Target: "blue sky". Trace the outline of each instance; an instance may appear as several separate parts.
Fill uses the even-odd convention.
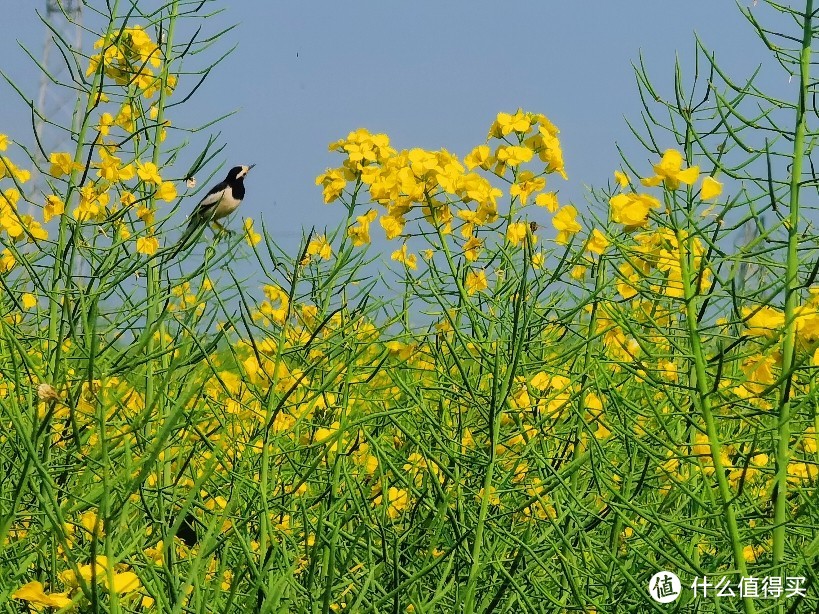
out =
[[[649,157],[630,134],[625,119],[639,120],[640,105],[631,64],[642,54],[661,91],[670,95],[675,56],[690,67],[696,32],[731,75],[745,77],[768,56],[733,2],[722,0],[690,0],[684,3],[653,0],[562,2],[417,2],[413,3],[243,0],[223,3],[227,10],[205,23],[214,32],[233,23],[239,24],[213,51],[211,58],[238,42],[238,46],[184,108],[169,115],[175,125],[192,125],[234,110],[238,112],[220,125],[226,148],[222,154],[227,167],[253,162],[258,165],[247,181],[248,195],[241,214],[265,219],[284,243],[293,242],[303,227],[333,225],[343,217],[341,209],[323,205],[313,178],[327,167],[337,165],[339,159],[327,151],[327,144],[360,126],[389,134],[395,147],[446,148],[462,156],[483,140],[496,112],[523,109],[546,114],[560,128],[569,181],[551,180],[550,189],[559,189],[562,202],[583,203],[585,185],[605,185],[619,161],[616,143],[648,169]],[[46,0],[4,0],[5,31],[39,55],[45,31],[34,12]],[[33,97],[39,81],[31,61],[10,37],[0,38],[0,67]],[[1,130],[22,141],[30,141],[29,112],[6,84],[0,84],[3,112]],[[788,96],[788,78],[780,73],[765,84],[776,94]],[[753,8],[764,18],[771,10],[762,4]],[[194,136],[194,147],[202,147],[207,135]]]

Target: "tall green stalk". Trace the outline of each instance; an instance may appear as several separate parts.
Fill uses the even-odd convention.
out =
[[[179,0],[174,0],[171,5],[171,9],[168,19],[167,35],[164,44],[165,49],[161,77],[161,85],[157,107],[156,125],[153,136],[153,143],[152,162],[158,166],[161,152],[161,136],[164,125],[164,118],[167,94],[168,72],[173,45]],[[156,328],[159,316],[160,291],[158,265],[150,262],[147,273],[148,302],[146,330],[150,336],[147,345],[148,356],[154,357],[156,346],[152,333]],[[155,393],[156,361],[152,359],[147,362],[146,375],[146,407],[154,407]],[[155,196],[150,201],[151,207],[155,207]],[[164,337],[160,335],[160,343]]]
[[[807,0],[803,20],[802,46],[800,55],[799,96],[796,107],[792,162],[789,191],[788,243],[787,248],[785,298],[785,325],[782,362],[783,377],[780,389],[780,396],[776,453],[776,486],[774,506],[773,563],[776,569],[783,564],[786,550],[788,513],[787,490],[788,467],[790,456],[791,393],[796,335],[795,314],[798,305],[800,283],[798,278],[799,260],[798,253],[800,218],[800,184],[805,153],[806,115],[809,94],[812,32],[813,0]]]
[[[747,577],[748,573],[733,500],[734,496],[731,489],[722,460],[723,450],[713,411],[712,402],[714,387],[706,369],[707,361],[698,324],[701,304],[698,288],[699,271],[695,270],[693,253],[689,246],[692,239],[691,233],[684,231],[677,223],[672,213],[675,235],[679,249],[679,262],[682,274],[682,283],[684,295],[686,332],[689,340],[695,375],[696,393],[694,401],[704,420],[721,504],[736,569],[741,577]],[[746,614],[752,614],[756,612],[752,597],[743,597],[743,604]]]

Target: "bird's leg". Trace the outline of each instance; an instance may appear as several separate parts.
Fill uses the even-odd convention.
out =
[[[211,221],[212,229],[214,232],[214,239],[218,240],[224,235],[229,236],[234,234],[234,232],[216,221]]]
[[[230,235],[235,234],[235,231],[229,229],[217,221],[214,220],[212,223],[214,225],[219,229],[219,231],[226,233]]]

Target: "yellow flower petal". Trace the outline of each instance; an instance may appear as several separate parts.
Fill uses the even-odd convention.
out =
[[[683,170],[677,173],[675,178],[679,180],[679,181],[688,185],[693,185],[696,181],[699,175],[699,166],[694,166],[687,169]]]
[[[158,240],[154,237],[139,237],[136,242],[137,252],[147,255],[151,255],[155,254],[158,249]]]
[[[258,244],[261,240],[261,235],[254,230],[253,225],[254,221],[250,218],[245,218],[243,226],[244,224],[245,237],[246,241],[251,248]]]
[[[173,182],[169,181],[163,181],[160,185],[157,194],[161,199],[167,202],[172,202],[177,196],[177,190]]]
[[[614,176],[615,180],[620,187],[627,187],[630,181],[628,175],[618,170],[614,172]]]
[[[700,195],[701,199],[705,200],[718,197],[722,193],[723,185],[712,177],[708,176],[703,179],[701,191]]]

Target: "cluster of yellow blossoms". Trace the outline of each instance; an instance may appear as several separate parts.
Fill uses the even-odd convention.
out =
[[[156,163],[142,160],[136,150],[127,155],[132,159],[124,162],[124,153],[115,141],[106,139],[116,127],[128,134],[137,132],[137,122],[141,117],[147,125],[160,115],[156,103],[144,111],[141,99],[150,99],[158,93],[163,84],[163,75],[152,70],[162,67],[161,50],[140,25],[121,29],[97,40],[93,47],[101,51],[90,57],[87,76],[95,75],[100,71],[125,91],[116,113],[102,112],[95,127],[98,135],[94,145],[99,158],[90,162],[96,177],[78,188],[76,205],[70,213],[76,220],[82,222],[99,222],[113,217],[118,238],[123,241],[131,238],[131,229],[117,213],[121,208],[129,208],[139,202],[148,202],[151,196],[172,203],[178,196],[174,182],[163,180]],[[55,179],[76,180],[76,174],[83,169],[73,153],[58,151],[50,153],[48,173]],[[136,240],[137,252],[145,254],[156,253],[159,243],[152,230],[154,212],[146,204],[136,209],[135,215],[147,228]],[[66,212],[66,204],[59,195],[47,195],[43,208],[44,223]],[[165,78],[165,94],[171,94],[177,82],[176,76],[168,74]],[[108,94],[101,92],[97,95],[100,103],[109,103],[111,99]],[[163,141],[168,121],[164,121],[158,134]],[[132,142],[136,145],[142,140],[138,134]]]
[[[781,375],[782,356],[779,350],[782,336],[786,327],[785,311],[769,305],[743,307],[741,311],[744,333],[748,337],[762,342],[760,352],[749,356],[742,361],[741,368],[745,379],[730,388],[732,393],[757,407],[770,410],[776,403]],[[804,303],[795,307],[793,319],[797,353],[814,366],[819,366],[819,289],[813,288],[810,295]],[[795,380],[791,394],[805,394],[809,392],[809,388]],[[819,469],[814,465],[811,470],[814,475]],[[727,324],[726,320],[719,320],[721,325]]]
[[[98,556],[92,563],[78,566],[78,574],[69,569],[60,573],[59,577],[66,589],[62,592],[50,593],[46,592],[43,584],[37,581],[33,581],[23,586],[12,594],[12,598],[25,601],[38,610],[45,607],[58,609],[71,607],[75,602],[81,598],[81,584],[89,584],[95,581],[105,590],[122,595],[127,595],[138,592],[142,587],[141,583],[137,575],[124,564],[119,564],[112,567],[106,556]],[[141,604],[146,607],[153,605],[154,599],[147,597],[142,597]]]
[[[692,254],[691,266],[696,275],[701,273],[700,284],[706,285],[710,278],[710,271],[701,265],[705,250],[699,237],[688,237],[687,231],[676,232],[662,225],[658,229],[635,235],[636,246],[627,249],[629,257],[619,265],[618,291],[624,298],[630,299],[639,294],[642,280],[649,280],[648,290],[655,295],[664,295],[671,298],[683,298],[683,286],[680,239],[685,244],[683,248]],[[629,191],[615,194],[610,199],[610,216],[613,223],[622,224],[626,232],[648,227],[650,211],[663,208],[663,203],[652,194]],[[691,187],[697,180],[700,173],[698,166],[684,168],[682,154],[674,149],[665,150],[662,160],[653,166],[655,175],[640,180],[645,187],[662,186],[672,192],[684,184]],[[721,194],[722,185],[712,177],[707,177],[702,180],[699,198],[705,200],[716,198]],[[629,188],[631,184],[629,177],[621,171],[615,171],[615,179],[620,188]]]
[[[659,199],[649,194],[643,193],[628,192],[614,195],[610,200],[612,222],[624,225],[626,231],[646,226],[651,210],[664,207]],[[683,168],[683,158],[680,152],[673,149],[665,150],[662,160],[653,166],[655,175],[641,180],[642,185],[649,187],[663,186],[670,190],[677,190],[681,183],[691,187],[697,180],[700,172],[697,166]],[[722,184],[712,177],[708,176],[703,179],[699,196],[703,201],[718,197],[722,191]],[[630,186],[630,179],[620,171],[615,171],[615,180],[622,189]]]
[[[456,219],[460,222],[461,252],[470,263],[478,260],[485,241],[475,231],[507,217],[505,239],[510,245],[521,246],[528,236],[536,244],[536,225],[513,217],[534,197],[534,203],[554,214],[551,220],[557,244],[566,244],[583,229],[577,219],[578,211],[571,205],[560,207],[556,192],[545,192],[547,175],[553,173],[566,177],[557,128],[545,116],[518,110],[515,114],[499,113],[489,131],[487,143],[472,150],[462,161],[446,150],[432,151],[417,149],[398,151],[392,148],[388,136],[361,129],[330,145],[330,150],[343,154],[345,159],[340,167],[328,170],[315,180],[322,186],[325,204],[342,198],[350,183],[355,184],[348,194],[358,196],[360,187],[366,188],[372,201],[384,208],[383,214],[371,209],[355,217],[355,222],[347,229],[354,246],[369,244],[372,225],[377,219],[388,240],[404,237],[409,216],[415,211],[443,234],[449,234]],[[644,271],[638,272],[627,262],[621,269],[624,296],[635,296],[634,281],[656,269],[666,274],[668,293],[679,297],[681,290],[679,265],[675,261],[676,239],[663,249],[662,244],[669,241],[668,233],[655,237],[644,236],[640,240],[658,257],[642,260]],[[628,191],[611,196],[611,221],[624,225],[628,231],[647,226],[650,210],[662,208],[662,201],[649,194]],[[647,187],[663,186],[673,191],[682,184],[693,185],[701,174],[698,167],[683,168],[682,154],[669,149],[654,167],[654,176],[640,180]],[[477,170],[484,171],[509,183],[512,210],[505,216],[498,209],[498,199],[504,194]],[[603,254],[610,241],[600,229],[591,229],[585,249],[592,254]],[[489,287],[483,269],[467,273],[466,288],[471,295]],[[711,176],[702,181],[699,197],[704,200],[718,197],[723,186]],[[408,252],[405,242],[391,257],[413,269],[417,267],[417,256]],[[330,252],[317,243],[311,244],[308,253],[329,258]],[[623,189],[631,185],[628,176],[618,171],[614,176]],[[523,166],[536,158],[543,164],[537,173]],[[585,265],[577,265],[571,274],[580,279],[585,274]],[[545,257],[539,252],[533,255],[533,265],[539,269]],[[703,250],[695,238],[693,245],[698,254]]]
[[[91,56],[85,76],[94,75],[102,67],[104,74],[115,81],[119,85],[128,87],[135,86],[145,98],[150,98],[157,94],[162,84],[161,76],[154,73],[152,68],[160,68],[162,63],[161,50],[140,25],[127,27],[97,40],[94,44],[94,49],[101,49],[101,52]],[[175,88],[177,80],[174,75],[169,75],[167,79],[168,94]]]
[[[512,246],[521,246],[529,235],[536,241],[528,222],[516,219],[516,212],[527,205],[533,195],[535,204],[553,213],[552,224],[557,231],[556,242],[563,245],[582,229],[576,219],[577,211],[573,206],[559,207],[556,192],[544,192],[547,175],[555,173],[567,178],[557,129],[545,116],[519,110],[513,114],[499,112],[489,131],[487,143],[474,148],[462,161],[448,150],[430,151],[418,148],[398,151],[392,148],[388,136],[361,129],[330,145],[330,150],[343,154],[345,158],[340,167],[328,170],[316,179],[316,184],[322,186],[325,204],[341,199],[350,183],[355,183],[350,193],[357,195],[361,186],[367,189],[372,202],[384,208],[381,215],[373,208],[355,218],[355,223],[348,228],[348,235],[356,247],[370,243],[370,226],[378,219],[388,241],[405,236],[405,226],[412,219],[425,220],[443,235],[451,234],[454,221],[460,222],[461,252],[471,263],[478,259],[484,242],[477,235],[477,230],[495,223],[502,217],[507,218],[505,237]],[[479,171],[483,171],[508,183],[512,207],[507,215],[498,210],[498,200],[504,193]],[[407,252],[406,243],[391,256],[411,269],[417,268],[417,256]],[[541,163],[533,169],[523,167],[536,159]],[[473,271],[470,275],[480,277],[484,271]],[[480,283],[468,286],[478,289]],[[318,245],[310,252],[317,253]]]
[[[72,213],[73,217],[79,221],[101,221],[116,212],[117,208],[111,206],[110,188],[116,188],[119,193],[118,203],[126,208],[136,203],[138,197],[122,183],[136,178],[146,186],[155,186],[155,196],[167,202],[171,202],[177,198],[177,191],[173,182],[162,180],[157,165],[152,162],[142,162],[138,160],[124,165],[121,159],[112,153],[116,146],[110,144],[104,144],[99,149],[100,161],[92,164],[97,170],[98,181],[86,184],[79,189],[79,198],[77,206]],[[50,155],[50,174],[59,180],[77,169],[70,154],[66,152],[55,152]],[[54,195],[49,195],[44,208],[44,218],[46,222],[65,211],[65,206],[61,199]],[[146,206],[137,210],[137,216],[147,224],[152,222],[151,212]],[[123,239],[127,239],[130,235],[124,226],[119,227]]]
[[[0,154],[0,181],[8,178],[12,180],[14,186],[0,190],[0,233],[4,233],[12,243],[25,240],[32,242],[48,238],[48,232],[31,215],[19,212],[18,206],[21,196],[18,186],[29,181],[31,177],[30,171],[20,168],[8,157]],[[15,265],[15,259],[11,251],[7,248],[0,253],[0,272],[7,272]],[[10,140],[7,135],[0,133],[0,152],[7,151]]]
[[[139,155],[132,152],[130,161],[124,162],[117,143],[105,139],[116,126],[129,135],[137,129],[137,119],[144,116],[146,121],[158,119],[158,109],[155,104],[143,113],[139,95],[146,99],[156,96],[163,79],[150,69],[162,66],[160,49],[141,26],[132,26],[98,40],[94,46],[102,52],[91,57],[88,72],[89,76],[102,69],[104,74],[127,91],[117,114],[102,112],[96,127],[98,134],[95,145],[99,158],[91,162],[96,178],[78,187],[76,204],[71,213],[78,222],[101,221],[112,218],[120,241],[130,239],[131,231],[121,216],[115,215],[121,208],[129,208],[140,202],[147,203],[152,196],[170,203],[178,197],[175,182],[163,180],[155,162],[140,160]],[[49,238],[46,229],[30,215],[17,211],[21,195],[17,186],[30,180],[31,172],[17,167],[7,156],[0,156],[0,179],[11,178],[16,185],[0,192],[0,230],[13,242],[27,239],[31,242]],[[50,153],[48,173],[55,179],[75,180],[82,167],[71,152],[59,151]],[[136,248],[139,253],[154,254],[159,244],[151,229],[153,222],[153,211],[146,204],[136,208],[135,215],[147,228],[137,239]],[[66,213],[66,203],[58,194],[46,195],[43,205],[43,224]],[[8,272],[15,264],[15,256],[7,249],[0,254],[0,272]],[[167,95],[172,92],[177,80],[174,75],[168,75],[165,82]],[[0,151],[5,151],[9,143],[8,137],[0,133]],[[110,99],[106,93],[98,93],[99,103],[107,103]],[[260,240],[250,227],[247,240]],[[165,125],[160,129],[160,140],[165,138]],[[133,93],[133,85],[138,91],[137,97]],[[132,186],[125,183],[136,181]]]
[[[631,299],[640,292],[640,284],[642,280],[648,280],[649,284],[647,289],[655,296],[662,295],[672,298],[682,298],[684,294],[682,271],[680,260],[680,242],[674,232],[665,228],[660,228],[654,231],[642,233],[635,236],[636,245],[629,249],[630,259],[618,265],[620,276],[616,284],[617,290],[624,299]],[[691,252],[694,272],[702,270],[701,284],[709,283],[711,272],[701,265],[705,250],[699,237],[692,237],[687,241],[687,232],[681,231],[682,239],[687,242],[686,248]]]

